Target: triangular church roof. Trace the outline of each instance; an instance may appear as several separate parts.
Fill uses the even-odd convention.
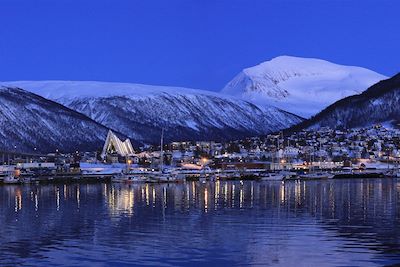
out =
[[[134,150],[129,138],[124,141],[122,141],[110,130],[109,130],[102,152],[101,156],[104,157],[112,150],[121,156],[128,156],[134,154]]]

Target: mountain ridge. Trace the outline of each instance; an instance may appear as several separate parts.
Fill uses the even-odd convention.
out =
[[[291,131],[297,131],[303,129],[317,129],[325,126],[333,128],[352,128],[368,126],[380,123],[388,123],[395,127],[400,121],[400,72],[389,79],[383,80],[371,86],[367,90],[360,94],[347,97],[336,102],[329,106],[319,113],[311,118],[300,123],[290,128]]]
[[[200,90],[175,87],[149,86],[138,84],[95,82],[43,81],[31,82],[2,82],[9,86],[18,86],[51,99],[76,111],[82,113],[103,125],[115,129],[134,140],[143,143],[158,143],[161,129],[165,127],[165,141],[202,140],[227,140],[241,138],[246,136],[266,134],[295,124],[303,120],[298,116],[268,105],[259,106],[248,101],[223,95],[219,93]]]
[[[0,111],[1,115],[0,122],[0,137],[1,135],[0,147],[2,150],[31,152],[36,150],[39,152],[53,152],[57,149],[61,152],[71,152],[82,149],[95,150],[101,147],[103,140],[107,134],[108,128],[94,121],[83,114],[79,113],[60,104],[19,88],[13,88],[0,86]]]

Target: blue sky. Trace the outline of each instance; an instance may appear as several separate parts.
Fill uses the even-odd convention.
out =
[[[289,55],[320,58],[343,64],[363,66],[387,75],[392,75],[400,71],[400,33],[400,19],[398,15],[400,1],[305,0],[124,0],[47,0],[0,0],[0,80],[42,80],[47,79],[112,81],[181,86],[214,90],[219,90],[242,69],[280,55]]]

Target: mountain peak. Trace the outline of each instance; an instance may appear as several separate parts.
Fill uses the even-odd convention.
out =
[[[242,71],[231,81],[223,88],[222,92],[226,94],[237,96],[254,102],[258,104],[266,104],[273,105],[304,117],[309,117],[315,114],[330,104],[344,97],[351,95],[360,93],[373,84],[379,81],[388,78],[378,73],[361,67],[339,65],[325,60],[310,58],[305,58],[289,56],[279,56],[252,67],[246,68]]]

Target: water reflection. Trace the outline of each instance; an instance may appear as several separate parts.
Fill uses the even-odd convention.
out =
[[[45,266],[55,264],[70,265],[98,265],[117,266],[126,264],[179,266],[190,265],[271,265],[284,266],[300,264],[322,266],[375,265],[394,264],[400,262],[400,228],[399,224],[400,208],[400,181],[388,179],[368,179],[364,180],[345,180],[297,182],[286,183],[234,182],[168,184],[154,185],[150,184],[128,185],[115,184],[24,186],[0,186],[0,218],[1,226],[0,265],[28,265]]]

